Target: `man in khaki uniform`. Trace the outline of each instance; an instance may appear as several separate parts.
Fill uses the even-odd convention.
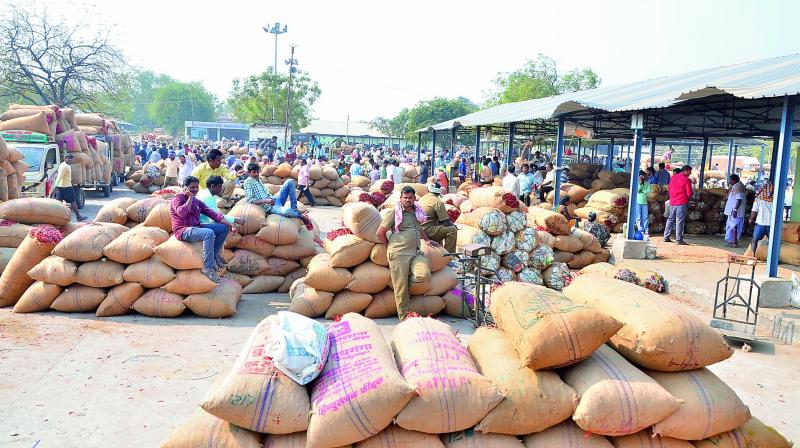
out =
[[[426,215],[426,220],[422,226],[426,234],[432,240],[443,245],[448,252],[454,253],[456,249],[457,235],[457,230],[455,226],[451,221],[445,205],[440,199],[441,187],[437,182],[427,185],[429,193],[421,198],[419,202]]]
[[[418,254],[421,239],[428,239],[419,221],[424,220],[424,212],[415,205],[416,194],[412,187],[407,186],[402,189],[400,200],[395,208],[393,213],[384,215],[377,233],[381,241],[388,246],[387,251],[392,284],[399,318],[404,319],[408,314],[410,310],[409,277],[413,258]],[[402,217],[401,222],[397,223],[398,217]],[[391,233],[387,239],[387,231]]]

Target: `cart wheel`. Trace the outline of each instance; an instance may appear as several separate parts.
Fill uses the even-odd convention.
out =
[[[111,185],[109,184],[107,184],[102,187],[102,192],[104,197],[109,197],[110,195],[111,189]]]
[[[85,204],[85,194],[84,190],[81,188],[78,190],[77,205],[79,209],[83,209]]]

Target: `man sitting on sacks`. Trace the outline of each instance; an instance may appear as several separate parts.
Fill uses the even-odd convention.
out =
[[[225,240],[229,232],[235,233],[236,229],[233,224],[227,221],[223,215],[211,209],[204,203],[196,197],[199,190],[199,179],[189,175],[184,181],[184,190],[172,198],[170,205],[170,215],[175,238],[181,241],[190,242],[203,242],[203,265],[202,272],[210,279],[215,282],[221,282],[217,273],[225,264],[221,256]],[[208,224],[201,224],[200,219],[201,214],[210,217],[216,223]]]
[[[259,179],[260,169],[258,163],[250,163],[247,168],[249,177],[243,184],[247,201],[252,204],[261,206],[268,214],[272,213],[291,218],[297,218],[301,220],[309,231],[313,228],[313,224],[307,214],[307,212],[299,212],[297,204],[296,184],[295,180],[290,178],[285,181],[277,195],[277,197],[273,197]],[[289,205],[286,204],[288,199]]]
[[[414,280],[418,282],[429,280],[430,273],[425,256],[418,250],[422,238],[429,244],[437,244],[430,240],[421,226],[426,219],[426,215],[419,203],[415,201],[416,196],[415,191],[411,186],[405,186],[401,191],[400,199],[395,208],[393,213],[384,215],[378,229],[377,234],[382,243],[388,245],[387,254],[391,276],[392,288],[394,292],[398,315],[401,320],[405,319],[410,311],[409,276],[414,273]],[[387,232],[391,232],[387,239]]]
[[[437,182],[426,185],[429,193],[423,196],[419,202],[426,216],[425,222],[422,224],[422,228],[431,240],[443,245],[446,250],[450,253],[454,253],[456,249],[457,235],[457,229],[451,221],[445,205],[440,199],[441,191],[441,185]]]

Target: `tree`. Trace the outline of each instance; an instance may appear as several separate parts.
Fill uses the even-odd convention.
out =
[[[187,83],[176,81],[172,81],[155,90],[153,94],[153,100],[149,107],[149,119],[158,127],[163,127],[170,135],[177,135],[179,130],[184,128],[185,121],[213,121],[215,117],[215,97],[210,93],[198,82]]]
[[[478,106],[465,97],[459,97],[451,99],[436,97],[431,100],[418,102],[412,109],[403,108],[394,118],[388,119],[380,116],[370,122],[377,129],[391,136],[402,137],[413,140],[417,129],[462,116],[478,110]]]
[[[493,105],[546,97],[576,91],[590,89],[598,87],[601,81],[597,74],[589,68],[575,69],[562,75],[559,74],[554,60],[540,53],[536,60],[527,60],[523,67],[511,73],[499,73],[494,82],[495,90],[490,95],[486,105]]]
[[[139,130],[152,129],[159,126],[151,119],[150,112],[150,106],[153,102],[156,91],[174,82],[173,78],[165,74],[157,74],[152,71],[146,70],[136,69],[130,74],[130,79],[128,84],[131,110],[129,115],[126,120],[132,122]]]
[[[287,91],[288,75],[275,74],[272,69],[257,75],[253,75],[243,79],[234,79],[228,102],[229,109],[233,116],[239,121],[247,123],[282,123],[284,120],[287,102],[286,97]],[[290,128],[299,129],[308,126],[311,120],[311,107],[320,96],[321,91],[317,83],[311,79],[307,72],[299,70],[292,76],[292,82],[290,100]],[[273,118],[273,107],[275,112]]]
[[[394,118],[389,119],[382,117],[377,117],[370,122],[370,125],[384,134],[393,137],[405,137],[408,131],[407,124],[409,109],[404,107]]]
[[[100,105],[103,101],[117,96],[124,81],[120,68],[126,65],[120,52],[110,41],[108,32],[87,36],[85,31],[87,27],[82,23],[56,19],[34,10],[23,10],[10,5],[6,18],[0,22],[0,84],[6,87],[0,90],[0,97],[15,98],[32,104],[54,104],[90,110]]]

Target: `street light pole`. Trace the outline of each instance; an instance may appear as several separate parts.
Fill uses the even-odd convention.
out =
[[[275,22],[271,29],[268,25],[262,28],[266,33],[274,34],[275,38],[274,43],[274,60],[273,71],[276,76],[278,73],[277,59],[278,43],[278,36],[281,34],[287,33],[288,27],[284,24],[282,30],[280,22]],[[272,120],[274,124],[276,118],[275,106],[273,103],[272,110]],[[268,92],[267,94],[267,102],[268,100]]]
[[[289,77],[287,87],[286,99],[285,122],[284,143],[288,149],[289,144],[288,142],[288,138],[290,115],[290,106],[291,88],[291,84],[293,79],[293,75],[296,70],[295,66],[298,62],[294,59],[295,45],[292,45],[290,59],[285,61],[289,66]]]

